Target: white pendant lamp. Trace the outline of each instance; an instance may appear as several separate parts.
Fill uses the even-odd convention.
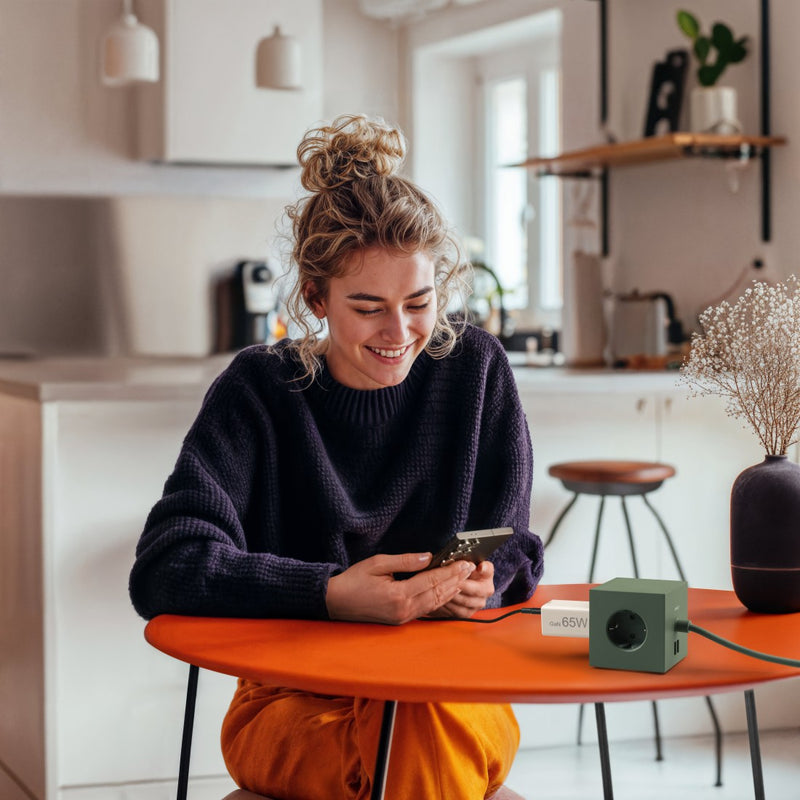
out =
[[[157,36],[153,30],[139,22],[132,10],[132,0],[123,0],[123,12],[121,17],[104,35],[102,50],[102,80],[105,85],[113,87],[124,86],[140,82],[157,82],[159,78],[159,44]]]
[[[256,57],[256,85],[260,88],[287,90],[297,90],[302,88],[302,53],[300,43],[295,37],[283,34],[279,26],[275,26],[272,35],[261,39],[257,46]]]

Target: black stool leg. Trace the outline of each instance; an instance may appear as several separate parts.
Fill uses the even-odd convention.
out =
[[[601,495],[596,525],[589,573],[588,578],[588,583],[592,583],[593,580],[599,546],[600,533],[605,501],[605,495]],[[583,704],[581,704],[579,708],[577,742],[578,746],[582,744]],[[577,498],[577,492],[573,501]]]
[[[575,493],[571,499],[561,512],[555,522],[549,533],[547,540],[542,544],[545,549],[553,540],[558,529],[566,515],[575,503],[578,497],[578,493]]]
[[[722,733],[712,700],[708,695],[705,699],[711,717],[715,735],[716,768],[716,779],[715,786],[722,786]],[[644,493],[641,497],[657,522],[666,540],[679,576],[682,580],[687,581],[672,539],[664,522]]]
[[[687,581],[679,560],[675,546],[669,533],[665,525],[660,516],[652,505],[648,500],[646,495],[642,495],[642,499],[653,515],[659,525],[668,545],[681,580]]]
[[[177,800],[186,800],[188,785],[189,769],[197,688],[199,669],[196,665],[190,665],[187,686],[184,721],[181,747],[177,794]]]
[[[628,538],[632,561],[634,577],[639,579],[639,572],[632,529],[628,512],[624,496],[620,496],[623,514]],[[662,745],[657,705],[655,701],[651,701],[654,724],[654,734],[656,750],[656,761],[663,761],[663,756]],[[643,499],[646,496],[642,495]]]
[[[601,495],[595,532],[592,555],[588,579],[588,583],[592,583],[594,575],[599,544],[600,533],[605,501],[605,495]]]
[[[653,715],[656,750],[656,761],[662,761],[663,759],[658,711],[657,705],[655,701],[651,701]]]
[[[711,697],[707,696],[705,698],[708,709],[711,716],[715,734],[716,774],[716,781],[714,785],[718,787],[722,786],[722,732]]]
[[[634,576],[635,578],[639,578],[639,572],[633,536],[631,525],[624,496],[620,496],[621,504],[628,538],[632,561]]]

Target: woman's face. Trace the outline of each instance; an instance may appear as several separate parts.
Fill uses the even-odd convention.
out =
[[[432,258],[425,251],[406,255],[375,247],[355,254],[343,276],[330,279],[326,296],[315,301],[312,306],[317,318],[327,318],[328,334],[327,363],[332,376],[341,384],[357,389],[375,389],[399,384],[405,379],[414,361],[428,343],[436,321],[437,309],[434,281],[435,270]]]

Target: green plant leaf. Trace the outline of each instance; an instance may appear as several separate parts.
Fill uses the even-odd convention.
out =
[[[712,26],[711,39],[715,47],[721,52],[727,52],[734,44],[733,34],[728,26],[722,23],[717,22]]]
[[[715,65],[704,65],[698,69],[698,79],[701,85],[707,87],[714,85],[720,74],[721,70]]]
[[[694,40],[699,35],[700,29],[698,21],[690,12],[683,10],[679,10],[677,13],[677,22],[679,27],[685,35]]]
[[[728,56],[730,63],[738,63],[744,60],[748,52],[747,47],[747,37],[744,37],[737,42],[735,42],[730,51]]]
[[[695,41],[694,48],[694,53],[701,65],[704,65],[708,57],[710,51],[711,43],[708,37],[700,36]]]

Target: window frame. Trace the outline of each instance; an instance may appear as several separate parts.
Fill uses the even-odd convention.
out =
[[[558,153],[561,143],[561,100],[560,29],[539,40],[534,48],[530,42],[500,51],[483,54],[475,60],[476,77],[475,88],[476,127],[481,133],[477,142],[483,157],[475,160],[474,184],[480,188],[478,213],[485,245],[487,262],[491,264],[495,247],[491,239],[491,209],[488,201],[491,196],[494,165],[489,163],[490,157],[491,103],[489,99],[490,88],[500,82],[521,77],[525,79],[527,87],[528,153],[549,155],[543,151],[539,125],[541,98],[541,78],[543,73],[555,70],[558,76],[558,94],[556,98],[556,137],[548,149]],[[547,307],[540,302],[542,285],[540,269],[542,244],[540,214],[523,211],[527,218],[527,276],[528,294],[526,307],[513,310],[513,314],[517,327],[560,327],[562,305]],[[557,259],[555,280],[563,287],[564,254],[563,227],[564,203],[561,182],[550,178],[540,178],[530,169],[526,174],[528,207],[541,208],[546,191],[556,196],[557,220],[555,231]]]

